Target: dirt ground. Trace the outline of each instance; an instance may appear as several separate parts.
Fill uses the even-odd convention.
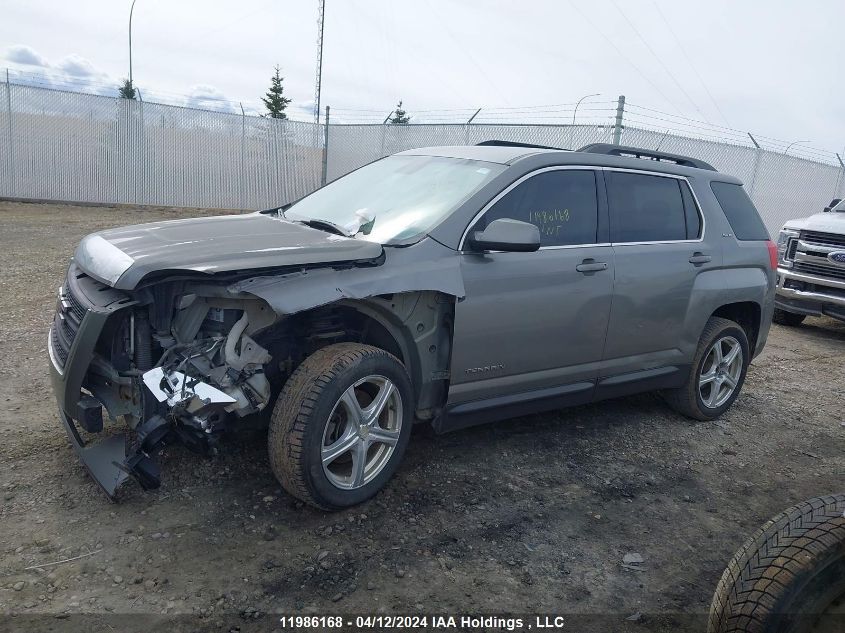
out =
[[[765,353],[753,362],[742,396],[718,422],[693,422],[670,411],[655,395],[645,395],[508,421],[442,436],[416,430],[398,476],[374,500],[348,511],[328,515],[291,500],[273,479],[261,433],[240,439],[212,460],[172,448],[162,458],[163,486],[150,494],[133,486],[118,505],[109,502],[83,470],[57,420],[47,371],[46,334],[68,259],[81,236],[109,226],[211,213],[203,210],[104,208],[0,202],[0,591],[0,630],[15,630],[126,630],[150,621],[175,631],[177,621],[194,630],[280,630],[276,614],[447,613],[557,613],[583,625],[568,630],[703,630],[706,611],[722,569],[737,547],[768,517],[804,498],[845,489],[845,431],[842,402],[845,385],[845,323],[810,318],[799,328],[773,327]],[[622,558],[636,552],[644,562],[626,565]],[[74,561],[32,568],[76,557]]]

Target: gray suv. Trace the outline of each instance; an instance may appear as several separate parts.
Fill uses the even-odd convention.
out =
[[[60,418],[85,466],[110,497],[131,476],[147,489],[160,485],[155,453],[176,441],[200,451],[214,450],[221,436],[256,422],[268,425],[270,464],[283,487],[294,496],[321,509],[338,509],[360,503],[382,488],[398,467],[415,421],[427,421],[440,433],[480,423],[658,389],[672,408],[695,419],[714,419],[738,397],[751,359],[763,349],[772,319],[777,251],[740,182],[696,159],[611,145],[593,145],[576,152],[493,141],[477,146],[423,148],[384,158],[352,172],[291,205],[252,214],[153,223],[104,231],[86,237],[78,246],[61,289],[48,347]]]

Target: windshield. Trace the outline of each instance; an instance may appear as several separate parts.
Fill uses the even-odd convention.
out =
[[[333,182],[304,198],[285,211],[285,217],[290,220],[307,222],[318,220],[340,228],[349,235],[357,234],[358,238],[381,243],[397,240],[407,240],[426,232],[454,210],[471,195],[506,167],[498,164],[464,159],[424,156],[405,156],[397,155],[380,160],[359,169]]]

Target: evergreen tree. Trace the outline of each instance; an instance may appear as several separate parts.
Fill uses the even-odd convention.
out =
[[[392,118],[390,118],[390,124],[408,124],[411,117],[407,115],[406,111],[402,109],[403,102],[400,100],[397,105],[396,109],[394,110]]]
[[[120,98],[129,99],[136,99],[136,92],[137,92],[132,83],[129,79],[125,79],[122,85],[119,86],[118,95]]]
[[[277,64],[274,75],[271,78],[271,86],[265,96],[261,98],[268,111],[267,116],[273,118],[286,119],[287,117],[284,111],[291,100],[283,96],[284,89],[282,83],[284,78],[280,76],[280,69]]]

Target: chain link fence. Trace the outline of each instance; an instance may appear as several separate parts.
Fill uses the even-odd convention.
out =
[[[405,125],[316,125],[311,123],[209,111],[5,83],[0,85],[0,197],[82,202],[249,209],[267,208],[293,201],[319,187],[323,178],[329,181],[367,163],[399,151],[426,146],[474,144],[495,139],[573,149],[594,142],[612,142],[614,125],[419,124]],[[621,144],[693,156],[743,180],[773,235],[786,220],[820,211],[834,197],[845,197],[845,170],[840,166],[741,145],[633,127],[622,128]],[[325,164],[322,150],[328,140]]]
[[[4,83],[0,87],[0,146],[4,155],[0,161],[0,196],[28,199],[42,199],[94,203],[124,203],[152,205],[256,209],[294,200],[316,189],[320,183],[323,135],[314,124],[194,109]]]

